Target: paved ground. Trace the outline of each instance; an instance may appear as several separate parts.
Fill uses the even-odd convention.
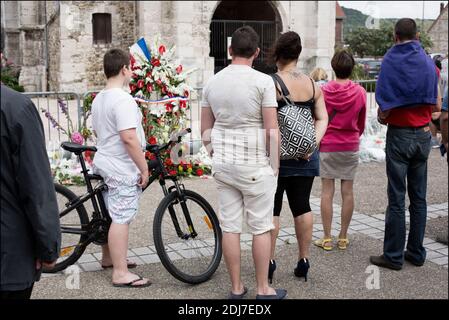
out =
[[[379,289],[368,289],[366,283],[373,274],[369,269],[368,255],[379,253],[381,242],[364,235],[355,235],[352,239],[352,246],[345,252],[338,251],[330,252],[324,252],[313,246],[311,253],[311,269],[308,282],[295,278],[292,271],[296,263],[297,247],[293,244],[284,246],[278,250],[278,269],[275,273],[275,287],[282,287],[288,289],[288,299],[385,299],[448,299],[448,270],[431,262],[420,268],[407,264],[402,271],[379,270]],[[210,281],[196,286],[187,285],[178,281],[165,271],[160,263],[140,265],[135,271],[149,277],[154,281],[153,285],[147,288],[139,289],[118,289],[110,286],[110,271],[85,272],[80,274],[80,290],[70,290],[66,288],[66,277],[62,275],[43,279],[36,284],[33,294],[34,299],[38,298],[122,299],[225,299],[227,295],[229,279],[223,262]],[[242,258],[242,268],[243,280],[250,289],[249,298],[254,298],[255,279],[250,251],[244,251]]]
[[[293,275],[292,271],[296,263],[297,247],[287,202],[285,202],[281,218],[282,231],[279,236],[277,253],[278,269],[275,274],[276,286],[286,288],[289,293],[288,297],[293,299],[312,298],[427,298],[448,299],[448,293],[448,250],[447,245],[435,242],[435,235],[442,232],[447,234],[448,199],[447,194],[447,169],[433,151],[429,164],[429,187],[428,228],[424,244],[428,252],[428,260],[423,267],[418,268],[406,263],[400,272],[379,269],[379,289],[369,289],[366,284],[371,272],[368,256],[381,253],[384,227],[384,214],[386,203],[385,188],[381,183],[384,179],[384,163],[363,164],[359,169],[358,179],[365,177],[365,183],[358,181],[356,185],[357,194],[359,199],[350,229],[351,244],[347,251],[324,252],[313,246],[311,253],[311,269],[308,283],[298,281]],[[228,275],[223,261],[214,276],[208,282],[195,286],[186,285],[173,278],[160,263],[154,250],[151,230],[153,213],[162,196],[158,186],[154,185],[143,195],[139,216],[133,224],[130,239],[130,258],[138,263],[137,272],[152,279],[154,283],[150,288],[129,290],[112,288],[110,284],[110,271],[100,271],[98,246],[92,245],[79,261],[80,273],[80,290],[66,289],[67,275],[62,274],[47,276],[37,283],[32,298],[80,298],[84,299],[99,298],[163,298],[167,299],[188,298],[225,298],[229,289]],[[250,289],[254,289],[255,281],[250,249],[251,243],[249,234],[244,234],[242,238],[242,269],[243,279]],[[212,179],[190,179],[185,181],[186,187],[196,191],[206,197],[213,207],[217,207],[217,193]],[[322,227],[319,215],[319,193],[315,191],[311,201],[314,214],[314,240],[322,235]],[[340,207],[335,200],[333,235],[338,233]],[[78,188],[72,188],[76,192],[83,192]],[[439,190],[446,190],[444,196]],[[251,290],[250,298],[255,296]]]

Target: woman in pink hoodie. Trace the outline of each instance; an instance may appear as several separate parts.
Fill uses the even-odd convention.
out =
[[[334,182],[336,178],[341,180],[342,207],[341,218],[341,229],[337,240],[339,249],[346,249],[348,244],[347,232],[352,216],[354,208],[353,183],[359,159],[359,148],[360,136],[364,133],[366,117],[366,91],[359,85],[349,79],[355,64],[353,56],[345,50],[336,52],[331,62],[332,67],[336,75],[337,79],[326,84],[322,89],[329,118],[328,128],[320,144],[320,174],[322,181],[321,214],[325,236],[314,243],[325,250],[332,250],[331,228],[333,212],[333,199],[335,187]]]

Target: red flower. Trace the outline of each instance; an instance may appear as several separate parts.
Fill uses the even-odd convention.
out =
[[[162,64],[160,64],[160,60],[158,59],[154,59],[154,57],[151,61],[151,63],[154,67],[158,67]]]
[[[205,172],[201,169],[197,169],[196,173],[198,176],[202,176],[204,173]]]
[[[192,169],[193,167],[191,163],[190,163],[187,165],[188,169]]]
[[[137,89],[136,85],[132,84],[130,84],[129,87],[132,93],[133,92],[137,90]]]
[[[148,92],[152,92],[153,91],[153,87],[151,83],[148,83],[146,87],[146,88]]]
[[[155,160],[156,158],[156,156],[155,155],[151,153],[149,159],[151,160]]]
[[[177,74],[180,74],[181,73],[183,69],[182,65],[179,65],[176,69]]]
[[[180,108],[186,108],[187,106],[186,101],[185,100],[181,100],[180,103]]]
[[[138,79],[137,86],[139,89],[140,89],[144,87],[144,80],[140,79],[139,81]]]
[[[184,92],[184,97],[187,97],[185,98],[189,97],[189,93],[186,89]]]
[[[147,71],[146,77],[150,77],[150,79],[152,75],[150,71],[148,73]]]
[[[139,66],[132,66],[131,69],[132,71],[137,70],[141,70],[141,67]]]
[[[145,151],[145,158],[150,159],[151,153],[147,151],[146,153]]]
[[[133,55],[130,55],[130,61],[132,68],[134,66],[135,62],[135,57],[134,59]]]
[[[177,171],[175,170],[170,170],[169,173],[169,175],[176,176],[177,175]]]
[[[139,76],[135,73],[133,73],[132,76],[133,79],[137,79]]]
[[[156,137],[152,136],[151,136],[148,141],[149,144],[153,145],[157,144],[157,141]]]
[[[166,106],[166,111],[168,112],[172,112],[173,108],[173,105],[170,103],[168,103],[164,106]]]
[[[163,55],[165,53],[166,49],[164,45],[162,45],[159,47],[159,51],[160,55]]]
[[[156,79],[156,84],[161,87],[162,86],[162,82],[159,78],[157,81]]]
[[[172,160],[170,159],[172,158],[168,158],[165,160],[165,164],[168,166],[172,166],[173,164]]]
[[[162,94],[166,94],[167,93],[167,89],[165,85],[161,88],[161,90]]]
[[[97,94],[98,93],[92,93],[92,95],[91,95],[94,100],[95,98]]]

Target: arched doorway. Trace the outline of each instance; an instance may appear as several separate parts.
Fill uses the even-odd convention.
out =
[[[260,38],[261,53],[254,63],[254,68],[262,72],[269,73],[275,72],[275,67],[269,65],[267,60],[269,49],[275,41],[282,30],[282,23],[278,11],[273,6],[271,1],[221,1],[214,13],[210,26],[210,56],[215,58],[214,73],[216,73],[231,63],[228,53],[228,47],[230,44],[230,38],[235,30],[244,25],[249,25],[259,34]]]

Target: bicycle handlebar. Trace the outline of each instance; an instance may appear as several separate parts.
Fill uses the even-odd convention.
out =
[[[173,144],[182,142],[181,141],[183,136],[187,135],[187,134],[191,133],[191,128],[185,128],[178,132],[172,135],[172,136],[168,142],[162,146],[156,145],[147,144],[146,149],[148,151],[152,153],[156,153],[166,149]]]

